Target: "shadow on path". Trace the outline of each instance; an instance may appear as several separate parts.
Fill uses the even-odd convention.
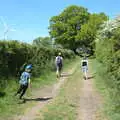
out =
[[[18,103],[21,104],[28,102],[35,101],[41,102],[45,102],[53,98],[51,97],[47,97],[45,98],[25,98],[20,102]]]
[[[44,101],[42,102],[47,101],[53,98],[51,97],[47,97],[45,98],[31,98],[30,99],[28,98],[23,99],[26,101]]]
[[[90,76],[86,79],[91,79],[95,77],[96,76]]]

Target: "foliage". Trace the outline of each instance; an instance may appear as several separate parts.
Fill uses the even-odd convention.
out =
[[[24,43],[21,43],[17,41],[0,41],[0,67],[1,65],[0,70],[0,76],[4,76],[15,75],[17,74],[18,70],[22,64],[26,61],[27,62],[32,56],[32,54],[30,54],[32,50],[32,46]]]
[[[87,21],[89,17],[89,13],[88,13],[86,8],[81,7],[73,5],[74,6],[71,6],[65,9],[62,13],[57,16],[53,16],[50,20],[50,26],[49,28],[51,37],[55,39],[55,42],[61,44],[66,48],[68,48],[75,51],[78,46],[78,43],[75,38],[78,32],[81,28],[81,25],[87,22]]]
[[[54,39],[57,44],[61,44],[64,48],[67,48],[73,50],[77,54],[76,49],[80,48],[84,49],[85,48],[88,52],[89,50],[89,54],[93,54],[94,53],[95,43],[95,39],[97,30],[99,29],[101,24],[106,20],[107,20],[107,16],[104,13],[94,14],[89,13],[86,8],[79,6],[77,6],[73,5],[68,7],[61,13],[57,16],[53,16],[50,20],[50,26],[49,28],[51,37],[54,38]]]
[[[103,21],[107,20],[107,16],[103,13],[99,13],[101,14],[91,14],[87,23],[86,23],[81,26],[81,30],[79,32],[76,37],[76,40],[78,40],[81,47],[82,45],[82,48],[87,48],[85,49],[90,50],[91,54],[95,53],[93,52],[95,47],[95,40],[97,31],[100,29],[100,25],[104,22]]]
[[[111,99],[114,104],[112,110],[115,113],[120,113],[119,109],[118,109],[120,106],[119,100],[120,102],[120,96],[119,92],[120,88],[120,18],[115,18],[117,19],[107,21],[107,22],[102,25],[103,29],[100,31],[98,33],[96,40],[96,56],[97,60],[101,63],[103,68],[99,73],[101,72],[102,73],[106,75],[104,76],[107,76],[104,82],[110,90],[109,89],[110,97],[112,96],[112,99]]]
[[[54,70],[54,62],[55,56],[59,53],[57,52],[61,52],[64,58],[72,58],[74,57],[74,53],[72,51],[64,49],[56,49],[48,48],[40,46],[32,45],[26,43],[22,43],[17,41],[0,41],[0,73],[0,77],[4,78],[15,77],[19,77],[19,76],[24,69],[26,64],[32,64],[33,66],[32,72],[32,76],[39,76],[46,68],[49,69]],[[5,80],[3,79],[0,80],[0,85],[4,85]]]

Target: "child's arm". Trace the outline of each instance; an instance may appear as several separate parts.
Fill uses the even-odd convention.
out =
[[[29,77],[28,82],[29,88],[31,88],[31,81]]]
[[[31,77],[29,72],[28,79],[28,87],[31,88],[31,81],[30,77]]]
[[[57,57],[55,59],[55,64],[56,66]]]
[[[29,77],[28,82],[30,85],[31,83],[31,81]]]

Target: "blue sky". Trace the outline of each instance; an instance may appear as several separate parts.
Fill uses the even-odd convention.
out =
[[[48,30],[49,23],[49,19],[53,16],[57,15],[61,12],[67,7],[71,5],[75,5],[82,6],[89,9],[87,10],[90,12],[98,13],[100,12],[104,12],[112,18],[113,18],[120,13],[120,0],[1,0],[0,3],[0,16],[2,16],[2,17],[7,24],[11,28],[15,29],[17,31],[9,31],[8,35],[8,39],[14,39],[26,42],[30,42],[37,37],[41,36],[42,37],[47,36],[49,35]],[[0,39],[4,38],[3,37],[4,27],[2,21],[0,21]]]

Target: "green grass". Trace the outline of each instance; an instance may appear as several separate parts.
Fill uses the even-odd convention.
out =
[[[18,104],[18,98],[14,97],[14,94],[18,88],[18,83],[16,83],[14,79],[11,79],[7,86],[4,90],[5,91],[1,91],[5,93],[5,96],[1,97],[0,98],[0,120],[13,120],[12,117],[16,115],[16,116],[24,113],[27,108],[31,108],[35,103],[33,102],[29,102],[25,104]],[[46,70],[39,78],[33,78],[31,79],[32,85],[32,93],[34,93],[37,89],[45,86],[46,85],[50,85],[56,82],[56,76],[55,71]],[[75,61],[77,60],[74,59],[72,60],[65,60],[64,67],[64,71],[69,69],[74,62]],[[27,94],[27,96],[31,96],[31,93],[28,89]]]
[[[81,75],[79,65],[78,65],[73,75],[68,78],[67,82],[65,82],[64,86],[60,89],[60,93],[59,94],[51,104],[47,105],[44,109],[39,112],[42,113],[42,116],[39,117],[35,120],[75,120],[77,116],[77,105],[79,101],[80,97],[79,95],[81,83]]]
[[[118,92],[115,91],[117,90],[109,88],[108,84],[105,83],[106,79],[108,79],[109,81],[107,74],[103,72],[104,70],[104,69],[96,60],[92,60],[91,67],[92,72],[95,74],[95,78],[94,80],[95,86],[99,93],[101,93],[101,95],[103,98],[103,103],[104,103],[102,112],[108,119],[109,120],[120,120],[120,107],[116,109],[115,105],[118,101],[117,102],[118,98],[116,97],[115,99],[114,97],[116,93],[119,95],[116,95],[120,97]]]

